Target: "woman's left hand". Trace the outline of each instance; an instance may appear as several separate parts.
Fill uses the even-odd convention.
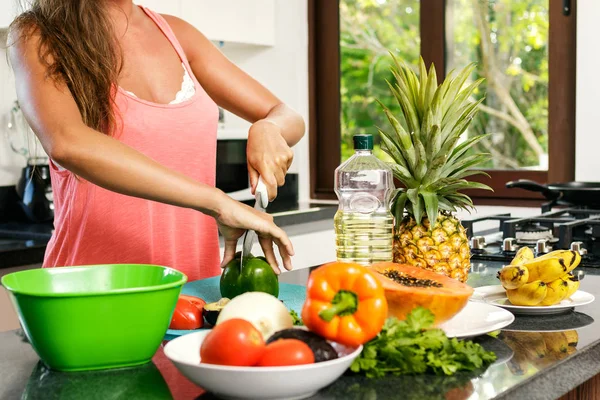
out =
[[[282,129],[275,123],[264,119],[258,121],[250,127],[247,146],[247,161],[252,193],[254,193],[257,185],[259,176],[263,179],[268,191],[269,201],[275,200],[277,193],[277,188],[285,183],[285,176],[293,160],[293,152],[282,135]]]

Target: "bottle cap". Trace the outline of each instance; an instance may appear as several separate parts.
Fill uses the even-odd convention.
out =
[[[355,150],[373,150],[373,135],[362,134],[360,135],[356,135],[353,137],[354,147]]]

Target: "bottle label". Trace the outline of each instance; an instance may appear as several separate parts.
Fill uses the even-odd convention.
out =
[[[379,172],[374,170],[365,170],[367,171],[362,171],[358,172],[355,176],[350,179],[351,181],[360,182],[367,182],[373,185],[379,185],[381,177]]]
[[[367,193],[361,193],[353,196],[350,201],[350,206],[351,210],[357,212],[367,214],[371,213],[375,211],[380,207],[380,203],[377,197]]]

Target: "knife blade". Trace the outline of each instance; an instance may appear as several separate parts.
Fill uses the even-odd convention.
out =
[[[255,192],[255,203],[254,208],[262,212],[265,212],[268,205],[268,195],[266,186],[263,181],[261,177],[259,178]],[[247,230],[244,235],[243,242],[241,257],[241,268],[243,267],[244,261],[243,263],[244,258],[248,256],[251,252],[252,248],[258,237],[255,231],[251,230]]]

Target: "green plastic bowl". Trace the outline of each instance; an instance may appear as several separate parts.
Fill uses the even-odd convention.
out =
[[[22,271],[6,275],[2,279],[2,284],[8,291],[26,335],[40,358],[52,369],[63,371],[75,371],[117,368],[144,364],[150,361],[160,344],[166,332],[182,287],[188,278],[183,273],[167,267],[139,264],[115,264],[78,267],[45,268]]]

